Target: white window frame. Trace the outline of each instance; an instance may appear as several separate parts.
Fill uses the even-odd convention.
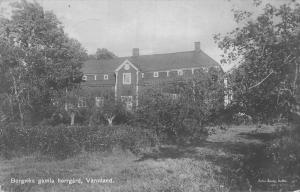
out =
[[[78,100],[78,105],[77,103],[78,108],[87,107],[86,98],[84,97],[79,97]]]
[[[183,76],[183,70],[178,70],[177,72],[178,76]]]
[[[177,100],[179,98],[179,94],[174,93],[172,94],[171,95],[172,100]]]
[[[104,76],[104,80],[108,80],[108,75],[106,73]]]
[[[87,81],[87,75],[83,75],[82,78],[82,80]]]
[[[131,111],[133,106],[133,96],[121,96],[121,101],[125,103],[126,107],[127,110]]]
[[[154,72],[153,75],[153,77],[159,77],[159,72]]]
[[[123,73],[123,84],[128,85],[132,84],[131,83],[131,73]],[[128,80],[127,82],[126,77],[128,74]]]

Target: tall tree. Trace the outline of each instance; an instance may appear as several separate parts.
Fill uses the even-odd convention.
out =
[[[56,96],[60,96],[70,89],[79,84],[81,75],[80,70],[83,61],[86,56],[86,52],[82,47],[78,41],[70,38],[64,33],[62,24],[52,12],[46,11],[37,3],[31,3],[24,0],[12,5],[13,13],[11,19],[1,18],[0,25],[0,36],[1,74],[6,77],[7,85],[4,91],[13,102],[13,109],[18,108],[13,112],[18,115],[22,125],[23,124],[25,111],[29,111],[34,114],[38,115],[42,118],[48,110]]]
[[[191,136],[198,132],[203,131],[203,126],[215,119],[216,115],[224,106],[223,97],[224,99],[224,88],[222,78],[222,71],[214,69],[210,69],[208,73],[204,71],[200,71],[192,78],[188,80],[182,79],[175,79],[171,82],[163,82],[160,86],[155,86],[144,92],[144,94],[140,96],[139,102],[139,106],[137,110],[137,117],[148,125],[150,125],[156,129],[157,135],[161,132],[165,133],[169,136],[177,138],[184,136]]]
[[[112,59],[117,57],[114,53],[110,51],[105,48],[100,49],[99,47],[96,52],[96,58],[97,60],[104,59]]]
[[[235,21],[241,26],[224,36],[216,35],[215,38],[219,46],[224,52],[222,63],[229,64],[235,63],[237,66],[229,76],[234,96],[234,103],[237,104],[241,111],[245,112],[259,119],[264,120],[281,114],[288,115],[295,100],[295,95],[297,76],[297,68],[300,64],[296,61],[300,54],[300,36],[299,32],[300,16],[300,6],[296,3],[283,4],[279,7],[269,4],[264,5],[263,9],[263,13],[254,18],[253,14],[249,12],[241,10],[235,10],[234,15]],[[259,1],[255,1],[257,6],[263,6]]]

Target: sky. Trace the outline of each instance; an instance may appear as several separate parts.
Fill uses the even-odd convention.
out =
[[[218,62],[220,62],[222,52],[213,39],[213,35],[218,33],[225,34],[236,27],[231,10],[234,8],[251,10],[255,12],[260,12],[252,4],[250,0],[121,0],[36,0],[40,4],[47,10],[52,10],[63,24],[65,31],[71,37],[79,40],[85,49],[91,54],[95,53],[97,48],[106,48],[114,53],[118,56],[130,56],[132,53],[132,48],[139,48],[140,55],[189,51],[194,49],[194,42],[199,41],[201,44],[201,49]],[[0,0],[0,15],[9,14],[8,4],[13,0]],[[279,4],[288,0],[273,0],[272,3]],[[229,66],[222,66],[226,71]]]

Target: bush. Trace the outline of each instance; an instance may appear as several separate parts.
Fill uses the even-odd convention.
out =
[[[42,154],[49,155],[59,159],[63,159],[73,155],[79,153],[84,146],[85,140],[87,136],[89,131],[90,131],[88,127],[80,126],[66,126],[61,124],[57,126],[42,126],[38,127],[38,134],[37,132],[38,137],[39,149]]]
[[[149,130],[138,127],[134,127],[125,125],[121,125],[119,126],[105,126],[101,127],[98,131],[91,134],[88,137],[86,145],[86,150],[93,151],[110,151],[115,147],[119,147],[125,150],[129,150],[135,154],[141,153],[148,149],[157,145],[158,144],[158,140],[154,132]]]
[[[300,139],[300,135],[295,133],[296,132],[286,129],[281,129],[275,133],[276,138],[262,145],[248,145],[243,148],[243,152],[244,156],[237,160],[235,165],[238,167],[233,166],[231,170],[231,176],[230,180],[234,182],[230,185],[237,187],[245,187],[245,184],[249,181],[255,191],[292,191],[297,189],[300,185]],[[263,180],[269,180],[276,180],[272,183],[268,182],[260,182]],[[285,181],[280,183],[278,180]]]
[[[6,126],[2,126],[0,130],[0,152],[6,157],[10,157],[13,153],[26,154],[34,152],[38,152],[44,155],[48,155],[61,160],[79,153],[81,150],[92,151],[109,151],[118,146],[125,150],[127,149],[136,154],[140,153],[152,146],[155,146],[158,142],[154,133],[150,131],[139,127],[125,126],[97,126],[93,127],[83,126],[68,126],[61,124],[62,125],[53,126],[39,125],[31,127],[25,127],[23,128],[15,124],[7,124]]]
[[[280,177],[285,179],[286,180],[287,180],[291,188],[292,189],[296,187],[300,186],[300,136],[296,134],[291,134],[293,135],[286,135],[280,138],[276,139],[266,148],[266,152],[267,156],[271,158],[273,160],[272,162],[274,166],[273,165],[274,168],[270,170],[269,175],[280,175]]]
[[[221,75],[218,70],[211,69],[208,73],[204,71],[199,71],[195,77],[187,80],[181,78],[175,79],[171,82],[163,82],[159,83],[159,86],[150,87],[142,93],[144,93],[139,98],[139,106],[137,110],[137,117],[140,121],[144,121],[150,128],[155,128],[158,135],[162,133],[167,136],[166,141],[183,141],[188,142],[193,135],[198,134],[205,136],[204,126],[212,122],[212,120],[217,119],[220,112],[224,106],[224,96],[223,83],[217,80],[217,76]]]

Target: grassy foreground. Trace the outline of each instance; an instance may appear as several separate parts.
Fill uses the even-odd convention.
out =
[[[275,131],[275,127],[270,126],[260,129],[254,126],[235,126],[225,130],[217,130],[203,143],[197,146],[169,146],[162,148],[159,152],[145,155],[138,157],[130,152],[115,148],[112,152],[102,153],[98,152],[90,153],[84,152],[74,157],[60,161],[33,154],[29,156],[14,158],[11,160],[0,159],[0,184],[5,192],[40,192],[44,191],[55,192],[94,192],[98,191],[111,192],[196,192],[204,191],[206,192],[213,191],[248,191],[251,187],[245,180],[242,188],[233,190],[230,186],[233,186],[232,179],[224,178],[224,174],[227,170],[240,170],[235,166],[240,164],[239,160],[245,155],[247,155],[249,146],[259,146],[267,140],[269,134]],[[239,182],[240,176],[238,175],[233,180]]]
[[[181,191],[193,192],[206,191],[223,191],[223,186],[217,182],[214,177],[214,173],[218,167],[214,166],[210,163],[206,161],[198,161],[187,158],[175,159],[168,158],[161,160],[156,160],[150,159],[138,162],[138,158],[129,152],[124,152],[117,149],[110,154],[98,153],[84,153],[72,158],[62,161],[50,161],[33,156],[28,157],[16,158],[10,161],[6,160],[1,160],[0,175],[1,182],[5,191],[28,191],[32,192],[37,191],[66,191],[64,192],[75,191],[87,192],[92,191],[121,191],[119,192],[135,191],[139,192],[144,191],[168,191],[172,192]],[[31,182],[35,179],[35,183],[31,183],[21,184],[22,180],[25,182]],[[55,183],[50,183],[52,179]]]

